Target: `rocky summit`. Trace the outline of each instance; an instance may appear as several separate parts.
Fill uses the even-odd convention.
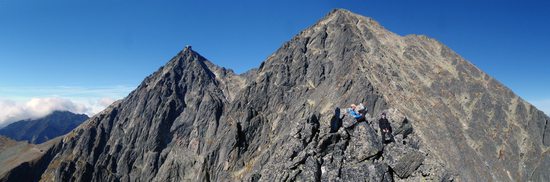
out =
[[[55,181],[423,181],[550,181],[550,153],[550,118],[491,77],[436,40],[420,35],[399,36],[385,29],[373,19],[342,10],[334,10],[314,25],[299,33],[270,56],[257,68],[243,74],[236,74],[232,71],[215,65],[189,47],[180,52],[164,66],[148,77],[128,96],[90,119],[68,134],[31,165],[16,168],[2,180]],[[367,103],[366,122],[357,122],[344,110],[352,103]],[[389,143],[382,140],[379,122],[381,113],[386,113],[392,129],[393,139]]]

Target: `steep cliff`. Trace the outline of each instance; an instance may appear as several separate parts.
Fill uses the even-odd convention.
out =
[[[184,49],[164,66],[143,81],[141,85],[124,99],[98,114],[64,137],[58,148],[48,156],[53,158],[41,176],[41,181],[299,181],[413,181],[426,180],[449,181],[543,181],[548,180],[550,130],[547,126],[549,118],[501,84],[440,43],[424,36],[410,35],[403,37],[387,31],[374,20],[343,10],[335,10],[317,23],[298,34],[280,48],[256,69],[241,75],[215,65],[189,48]],[[367,103],[369,123],[357,123],[341,110],[350,104],[360,102]],[[382,112],[387,113],[392,127],[395,141],[385,144],[381,140],[378,119]]]

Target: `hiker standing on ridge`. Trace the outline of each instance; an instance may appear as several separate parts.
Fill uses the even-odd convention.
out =
[[[382,112],[381,117],[379,120],[379,125],[382,137],[382,141],[385,143],[389,143],[389,142],[393,141],[392,133],[392,129],[390,124],[387,118],[385,113],[383,113]]]

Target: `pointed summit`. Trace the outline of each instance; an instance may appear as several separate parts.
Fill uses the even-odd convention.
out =
[[[328,14],[325,18],[325,19],[329,17],[338,16],[342,16],[359,17],[364,17],[358,14],[356,14],[348,10],[344,9],[336,8],[338,9],[334,9],[330,12]]]
[[[186,47],[182,50],[167,63],[157,71],[145,79],[142,85],[146,85],[149,87],[156,85],[158,83],[165,83],[164,79],[181,79],[182,74],[184,74],[192,72],[196,78],[198,76],[210,79],[212,77],[210,69],[205,64],[206,59],[198,53],[194,51],[190,47]]]
[[[348,10],[339,8],[335,8],[337,9],[333,9],[332,12],[331,10],[327,16],[332,16],[345,15],[349,15],[354,14],[355,16],[355,14]]]
[[[378,22],[373,19],[372,18],[357,14],[345,9],[334,9],[319,21],[320,22],[316,24],[312,27],[318,26],[319,24],[323,25],[330,24],[340,24],[338,25],[348,24],[352,25],[357,28],[364,28],[375,29],[378,31],[382,31],[382,30],[389,33],[389,31],[385,30]]]

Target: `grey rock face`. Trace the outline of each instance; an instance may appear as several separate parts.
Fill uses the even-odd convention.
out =
[[[358,162],[366,160],[375,156],[380,153],[383,149],[383,145],[379,134],[376,133],[373,128],[364,122],[362,122],[352,126],[355,127],[351,130],[351,137],[346,153],[347,159],[351,161],[356,161]]]
[[[140,86],[127,97],[95,116],[66,136],[41,177],[41,181],[419,181],[423,180],[446,181],[523,181],[548,179],[544,171],[548,165],[548,147],[545,134],[548,117],[441,44],[423,36],[398,36],[386,30],[373,20],[344,10],[335,10],[326,17],[287,42],[256,69],[241,75],[216,66],[189,48],[184,50],[158,71],[146,78]],[[337,113],[350,104],[364,102],[368,109],[368,122],[356,123],[350,116]],[[382,142],[377,119],[382,112],[386,112],[394,133],[394,142],[387,144]]]
[[[423,153],[418,151],[411,148],[402,147],[391,144],[388,148],[387,152],[383,155],[388,162],[388,164],[400,178],[406,178],[410,176],[422,163],[424,161],[425,157]]]

